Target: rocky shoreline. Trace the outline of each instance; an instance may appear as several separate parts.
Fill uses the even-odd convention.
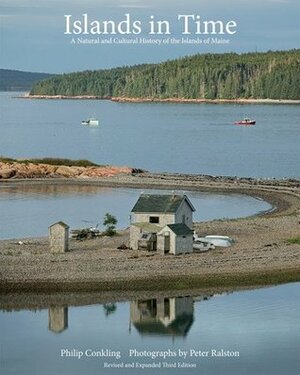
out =
[[[75,166],[53,165],[39,163],[3,162],[0,161],[0,180],[19,179],[53,178],[96,178],[109,177],[121,174],[130,174],[135,171],[133,168],[125,167],[105,166],[101,167],[92,166],[84,167]]]
[[[143,98],[135,97],[105,97],[93,95],[80,95],[76,96],[68,95],[34,95],[26,94],[26,95],[16,97],[23,99],[60,100],[109,100],[114,102],[125,103],[184,103],[201,104],[205,103],[212,104],[300,104],[300,100],[278,99],[257,99],[251,98],[243,99],[245,98],[231,99],[206,99],[200,98],[196,99],[180,98],[151,98],[147,97]]]
[[[247,194],[264,199],[273,205],[273,210],[261,216],[230,220],[218,220],[202,223],[195,223],[195,229],[200,234],[223,234],[234,238],[235,244],[230,248],[220,248],[204,253],[196,253],[184,256],[163,256],[153,253],[116,249],[120,245],[129,243],[129,229],[122,231],[115,237],[100,237],[85,241],[70,240],[70,252],[59,255],[49,254],[48,238],[23,239],[21,245],[18,240],[10,240],[0,241],[0,294],[14,293],[105,292],[112,292],[176,290],[248,287],[255,285],[267,285],[293,281],[299,281],[300,269],[300,224],[300,183],[299,179],[281,180],[242,179],[235,177],[198,176],[177,174],[157,174],[145,172],[98,178],[20,179],[0,180],[0,184],[27,185],[51,184],[126,187],[151,188],[207,191],[211,192]]]

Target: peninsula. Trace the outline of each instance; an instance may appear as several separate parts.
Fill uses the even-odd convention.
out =
[[[273,210],[254,217],[231,220],[227,219],[208,222],[193,223],[197,233],[213,234],[220,233],[234,238],[235,244],[229,248],[220,248],[204,253],[175,256],[163,256],[156,253],[126,249],[123,245],[129,246],[129,229],[120,230],[117,236],[112,237],[102,236],[84,241],[71,240],[69,252],[57,255],[49,253],[48,238],[33,238],[4,240],[0,241],[0,293],[40,292],[44,293],[61,292],[128,292],[170,290],[186,290],[200,288],[233,288],[275,284],[299,280],[300,268],[300,215],[300,179],[281,180],[172,174],[157,174],[133,170],[131,172],[102,177],[44,178],[34,179],[22,178],[4,179],[0,180],[1,185],[10,186],[44,184],[52,184],[122,187],[172,189],[176,190],[216,192],[224,194],[234,193],[251,195],[266,200],[272,204]]]

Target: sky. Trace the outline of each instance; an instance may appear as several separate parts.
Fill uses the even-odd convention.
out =
[[[300,48],[300,0],[164,0],[8,0],[0,0],[0,68],[39,72],[57,73],[108,68],[119,66],[158,62],[182,56],[199,53],[248,52]],[[231,40],[228,44],[179,44],[151,45],[147,44],[125,45],[116,44],[98,45],[71,43],[72,37],[94,38],[98,36],[84,35],[65,35],[65,15],[72,15],[72,19],[81,20],[84,13],[88,14],[90,21],[114,20],[116,23],[123,20],[127,12],[133,20],[142,20],[142,32],[139,36],[149,38],[147,26],[151,16],[158,20],[169,20],[171,33],[168,37],[183,38],[181,25],[177,19],[177,14],[190,14],[199,15],[201,20],[220,20],[225,23],[233,19],[237,24],[237,30],[234,35],[216,36]],[[151,38],[167,38],[168,34],[158,37],[152,34]],[[205,35],[197,36],[204,40]],[[125,38],[134,38],[127,34]],[[121,34],[114,37],[123,37]],[[196,38],[197,34],[190,37]]]

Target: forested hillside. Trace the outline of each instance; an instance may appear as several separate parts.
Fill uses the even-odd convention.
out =
[[[40,80],[51,77],[52,75],[44,73],[36,73],[20,71],[16,70],[0,69],[0,91],[29,91],[34,83]]]
[[[31,94],[40,95],[93,95],[103,97],[173,98],[188,98],[223,99],[250,98],[292,99],[300,99],[300,50],[238,54],[234,53],[220,54],[199,54],[157,64],[149,64],[95,71],[87,71],[76,73],[66,74],[36,83],[31,90]]]

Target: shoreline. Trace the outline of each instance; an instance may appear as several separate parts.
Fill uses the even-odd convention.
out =
[[[95,95],[81,95],[77,96],[67,95],[34,95],[26,94],[23,96],[14,97],[14,98],[23,99],[29,99],[52,100],[108,100],[113,102],[124,103],[170,103],[211,104],[300,104],[300,100],[280,99],[255,99],[251,98],[247,99],[243,98],[235,99],[205,99],[197,98],[199,99],[176,98],[142,98],[134,97],[136,98],[126,97],[103,97]]]
[[[214,234],[219,233],[232,237],[236,242],[231,248],[218,248],[212,251],[182,256],[162,256],[142,251],[138,253],[131,250],[117,250],[118,245],[129,242],[129,230],[120,231],[119,235],[112,238],[101,237],[85,241],[70,240],[70,253],[55,255],[48,253],[48,238],[26,239],[27,243],[21,246],[12,240],[0,240],[0,294],[14,293],[105,292],[125,292],[200,289],[248,287],[253,286],[272,285],[300,280],[300,243],[288,244],[287,239],[299,237],[300,223],[300,184],[298,179],[284,180],[241,179],[225,177],[141,173],[134,175],[121,175],[96,179],[66,179],[0,180],[0,186],[49,185],[53,184],[145,188],[152,188],[202,191],[245,194],[263,199],[275,206],[275,210],[246,218],[217,220],[208,222],[194,223],[198,233]]]
[[[235,275],[229,275],[217,277],[213,273],[210,278],[206,275],[205,280],[197,277],[177,278],[168,278],[164,280],[143,279],[133,280],[129,282],[120,281],[114,284],[110,283],[84,282],[80,280],[69,283],[63,282],[59,283],[45,282],[21,284],[17,283],[5,283],[0,290],[0,310],[7,311],[25,309],[44,309],[53,306],[79,306],[117,302],[124,302],[139,299],[149,299],[161,297],[200,296],[211,296],[215,294],[223,294],[277,286],[282,284],[299,282],[299,268],[293,268],[279,275],[278,271],[271,272],[261,275],[250,273],[237,276]],[[180,283],[180,288],[170,287],[172,282]],[[149,282],[153,285],[149,289]]]

